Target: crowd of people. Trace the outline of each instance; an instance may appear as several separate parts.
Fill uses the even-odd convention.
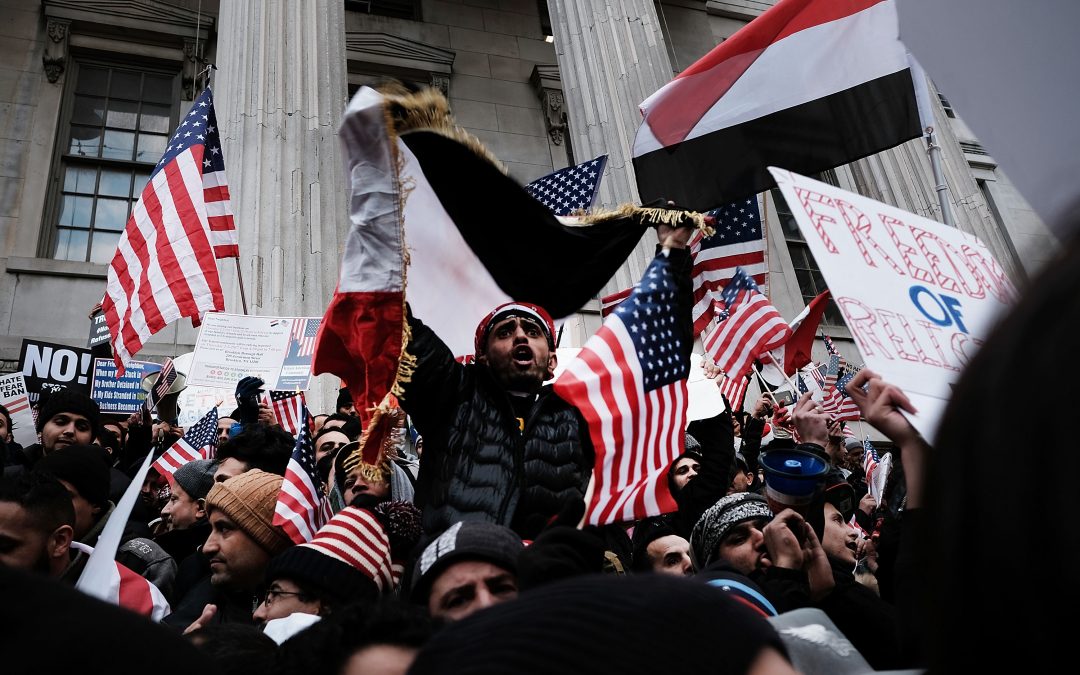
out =
[[[496,308],[476,327],[475,363],[462,364],[420,318],[408,315],[415,369],[391,412],[393,432],[376,444],[344,387],[333,411],[309,419],[320,491],[335,507],[311,539],[299,545],[273,520],[295,440],[265,406],[220,417],[214,458],[187,462],[168,477],[150,470],[126,523],[116,562],[153,583],[171,606],[161,625],[81,595],[71,588],[146,455],[162,452],[184,433],[170,420],[103,415],[89,396],[65,389],[43,397],[35,412],[39,443],[23,448],[12,442],[10,414],[0,409],[5,468],[0,485],[0,583],[4,662],[16,672],[48,672],[49,648],[117,673],[156,665],[232,673],[652,672],[659,668],[739,673],[850,672],[908,669],[948,672],[988,662],[982,646],[954,635],[959,620],[986,629],[987,640],[1028,638],[1040,646],[1061,633],[1038,620],[1020,628],[986,591],[1038,613],[1025,588],[1010,589],[1002,550],[991,560],[977,559],[992,539],[1047,529],[1061,495],[1048,495],[1003,480],[1006,438],[1025,443],[1029,430],[1004,416],[994,423],[979,416],[997,393],[1034,317],[1056,310],[1051,300],[1029,303],[995,332],[958,386],[934,450],[902,414],[914,411],[903,391],[864,368],[847,387],[864,418],[892,442],[897,465],[880,504],[868,493],[860,441],[851,441],[809,393],[785,407],[768,395],[689,424],[684,451],[667,470],[678,510],[630,523],[582,526],[594,452],[582,414],[546,386],[556,368],[555,326],[543,307],[516,301]],[[786,508],[769,489],[763,458],[774,452],[805,453],[826,466],[808,502]],[[658,252],[689,275],[688,230],[660,226]],[[1049,283],[1066,289],[1080,268],[1068,259],[1048,273]],[[993,496],[1013,489],[1035,504],[1016,512]],[[241,404],[261,382],[245,379],[236,388]],[[1045,574],[1068,576],[1068,561],[1048,564]],[[790,617],[814,609],[812,624],[791,626]],[[1060,646],[1033,657],[1048,659]]]

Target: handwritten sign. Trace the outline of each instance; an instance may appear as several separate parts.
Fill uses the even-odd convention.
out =
[[[937,222],[785,170],[770,168],[824,277],[868,367],[905,391],[919,411],[910,421],[926,438],[932,439],[939,418],[951,394],[951,385],[982,343],[994,318],[1017,300],[1016,290],[987,247],[977,238]]]
[[[232,391],[241,378],[251,375],[259,377],[266,383],[264,389],[285,391],[304,390],[309,388],[315,340],[322,317],[277,317],[237,315],[221,313],[208,313],[200,330],[187,379],[187,385],[202,386]]]

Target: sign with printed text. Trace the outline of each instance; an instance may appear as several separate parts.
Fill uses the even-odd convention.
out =
[[[264,389],[285,391],[306,390],[310,387],[311,369],[316,337],[323,317],[275,317],[238,315],[212,312],[207,314],[200,330],[186,383],[191,385],[234,390],[237,382],[245,376],[257,376],[265,381]]]
[[[928,439],[933,439],[937,423],[951,394],[951,386],[985,338],[995,318],[1016,301],[1017,291],[989,250],[979,239],[946,225],[785,170],[770,168],[855,340],[866,366],[905,391],[919,412],[910,417],[913,425]]]
[[[109,344],[110,338],[110,334],[105,315],[102,310],[98,309],[90,315],[90,330],[88,338],[87,347],[92,349],[98,347]]]
[[[8,411],[11,417],[12,425],[11,432],[15,441],[25,448],[37,442],[34,416],[23,376],[20,372],[0,377],[0,402]]]
[[[29,399],[32,405],[37,403],[42,391],[55,391],[62,388],[70,388],[89,395],[92,375],[92,356],[90,350],[71,346],[34,340],[24,339],[20,351],[20,370],[24,377]]]
[[[152,376],[151,384],[163,366],[157,363],[140,361],[129,361],[123,376],[118,377],[116,363],[111,359],[100,359],[95,359],[90,397],[99,405],[101,412],[130,414],[140,410],[146,397],[146,390],[143,385],[145,379]]]

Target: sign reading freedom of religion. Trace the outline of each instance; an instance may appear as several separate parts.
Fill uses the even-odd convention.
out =
[[[284,317],[250,316],[211,312],[206,315],[197,340],[187,381],[188,385],[220,388],[233,391],[238,381],[247,376],[257,376],[265,382],[264,389],[286,391],[306,390],[310,387],[311,368],[316,336],[323,317]]]
[[[932,443],[936,426],[951,393],[951,385],[984,340],[995,318],[1017,300],[1016,290],[987,247],[976,238],[951,227],[792,172],[770,167],[865,361],[866,366],[905,391],[919,412],[908,417],[919,432]]]

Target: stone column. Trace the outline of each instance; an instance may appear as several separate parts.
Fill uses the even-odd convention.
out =
[[[637,105],[673,78],[672,66],[653,0],[549,0],[548,5],[569,120],[569,132],[576,161],[580,162],[604,153],[609,155],[607,172],[602,183],[597,205],[612,207],[629,202],[638,203],[635,175],[631,160],[633,143],[641,118]],[[605,294],[624,289],[637,282],[654,255],[655,234],[650,231],[605,289]]]
[[[234,212],[239,233],[240,263],[250,315],[322,316],[336,287],[341,246],[347,226],[347,199],[337,133],[347,94],[343,3],[338,0],[232,0],[222,3],[218,26],[218,69],[213,85]],[[308,394],[313,410],[324,411],[333,407],[336,378],[324,377]],[[228,312],[241,312],[235,266],[229,260],[221,268]]]

